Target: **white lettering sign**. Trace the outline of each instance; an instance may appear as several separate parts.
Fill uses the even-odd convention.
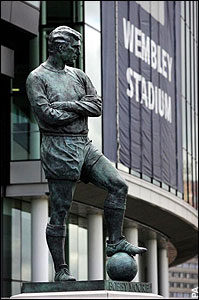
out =
[[[138,28],[132,24],[124,18],[123,19],[124,45],[126,49],[135,54],[135,56],[141,59],[147,63],[160,74],[171,82],[172,66],[172,57],[170,57],[169,53],[159,45],[158,45],[151,39],[147,36]]]
[[[129,85],[129,86],[126,91],[128,97],[132,98],[133,100],[134,96],[137,103],[138,102],[144,105],[151,110],[155,110],[155,113],[160,115],[160,116],[165,118],[168,122],[172,123],[171,101],[171,97],[165,92],[156,86],[154,86],[152,82],[148,81],[146,81],[144,77],[134,71],[129,67],[126,72],[126,78]],[[141,90],[141,95],[140,97],[139,90],[140,88]],[[135,91],[135,96],[134,93],[134,89]]]
[[[149,65],[160,74],[170,82],[171,82],[172,78],[172,58],[167,51],[157,44],[151,39],[142,32],[143,31],[130,23],[130,21],[123,18],[124,47],[132,53],[137,57]],[[145,105],[148,109],[153,110],[162,117],[164,117],[168,122],[172,123],[172,116],[171,97],[164,91],[158,87],[153,85],[152,81],[146,81],[145,77],[133,70],[129,67],[126,72],[126,77],[128,85],[126,92],[127,96],[139,103]]]

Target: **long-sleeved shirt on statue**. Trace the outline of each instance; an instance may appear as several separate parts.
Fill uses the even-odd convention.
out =
[[[41,132],[47,135],[72,135],[76,136],[87,135],[88,131],[88,116],[93,117],[101,116],[101,111],[102,105],[101,100],[87,75],[81,70],[67,66],[64,70],[57,70],[45,62],[30,73],[27,79],[26,86],[28,97],[30,102]]]

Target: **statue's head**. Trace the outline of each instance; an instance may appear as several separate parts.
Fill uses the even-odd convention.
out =
[[[80,52],[81,38],[81,34],[75,30],[67,26],[60,26],[55,29],[49,34],[48,43],[48,50],[51,56],[52,55],[59,55],[62,60],[66,63],[71,63],[78,58]]]

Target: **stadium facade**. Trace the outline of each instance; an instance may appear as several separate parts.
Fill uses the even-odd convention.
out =
[[[124,224],[124,233],[129,241],[137,245],[148,247],[148,252],[136,259],[140,269],[134,280],[152,282],[153,293],[169,297],[169,267],[183,263],[197,254],[198,171],[198,57],[198,1],[24,1],[1,1],[1,18],[2,30],[1,53],[2,106],[1,113],[1,172],[2,238],[2,297],[19,294],[22,282],[53,280],[52,260],[49,254],[45,239],[45,229],[50,213],[48,188],[40,160],[40,146],[41,136],[29,104],[25,89],[27,74],[47,58],[47,38],[50,31],[60,25],[68,25],[83,34],[82,53],[75,67],[82,68],[91,79],[103,101],[103,116],[98,118],[89,118],[89,136],[92,141],[111,161],[128,183],[129,188],[127,206]],[[107,278],[105,269],[106,259],[105,254],[106,228],[103,218],[103,203],[106,192],[90,184],[79,182],[75,193],[67,228],[66,256],[72,274],[79,280],[91,280]]]

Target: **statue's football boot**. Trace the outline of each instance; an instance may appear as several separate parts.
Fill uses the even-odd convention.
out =
[[[134,256],[137,254],[141,254],[147,251],[147,249],[142,247],[138,247],[133,245],[127,241],[125,237],[123,237],[125,236],[121,237],[121,240],[114,244],[115,243],[109,243],[107,240],[106,255],[109,257],[115,254],[116,253],[120,252],[124,252],[130,255],[130,256]]]
[[[66,264],[62,264],[64,265],[60,265],[60,270],[55,273],[55,276],[54,281],[76,281],[76,280],[70,273],[68,269],[68,265]]]

